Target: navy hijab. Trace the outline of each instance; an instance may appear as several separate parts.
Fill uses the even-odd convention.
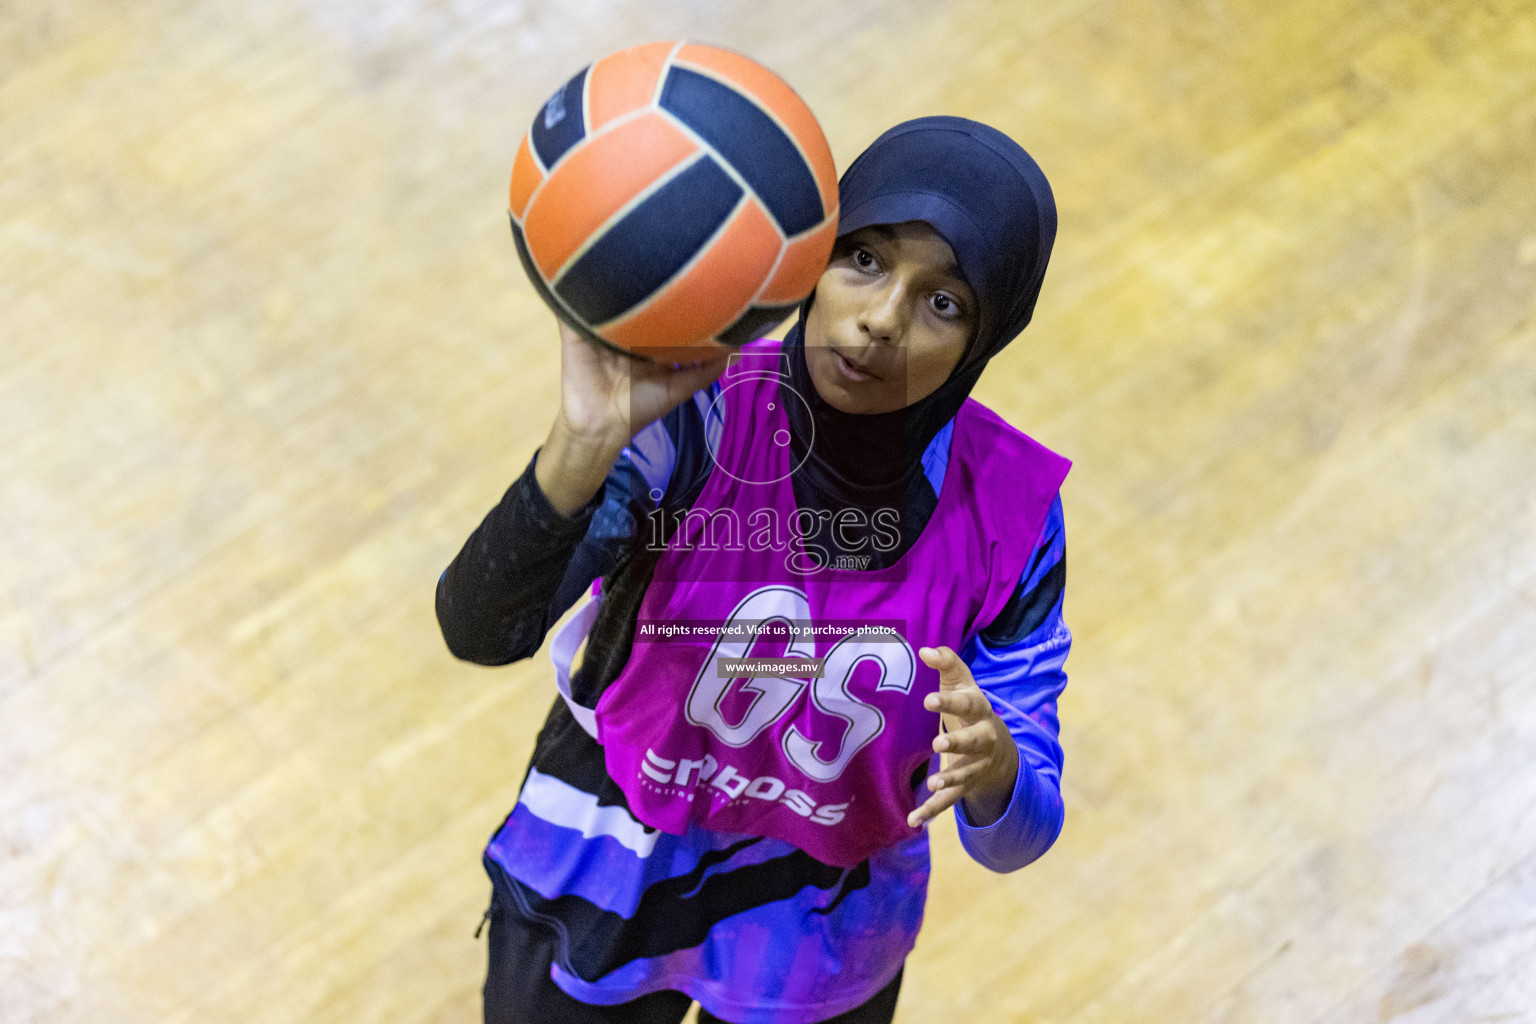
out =
[[[905,122],[884,133],[854,161],[840,180],[840,236],[871,225],[924,221],[948,242],[978,302],[976,333],[950,376],[934,393],[903,409],[877,414],[848,414],[823,401],[810,377],[804,354],[804,328],[814,294],[803,304],[783,346],[789,357],[789,385],[807,404],[785,399],[793,459],[805,461],[794,477],[797,493],[814,505],[907,508],[922,479],[921,455],[933,438],[960,409],[988,362],[1025,328],[1032,318],[1056,232],[1056,209],[1049,183],[1032,158],[1008,136],[985,125],[957,117],[935,116]],[[914,537],[906,529],[899,550],[904,551]]]

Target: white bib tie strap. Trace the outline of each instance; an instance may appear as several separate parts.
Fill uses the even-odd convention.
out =
[[[550,657],[555,669],[558,690],[576,721],[593,740],[598,738],[595,711],[578,703],[572,696],[570,682],[571,668],[576,652],[588,635],[601,607],[601,598],[594,596],[589,598],[567,622],[557,630],[551,643]]]

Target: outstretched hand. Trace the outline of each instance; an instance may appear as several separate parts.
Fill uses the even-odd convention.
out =
[[[987,826],[1000,818],[1006,809],[1016,781],[1019,764],[1018,751],[1007,728],[975,681],[967,665],[949,647],[922,648],[918,652],[924,663],[940,673],[940,690],[925,697],[924,708],[941,713],[942,730],[933,742],[933,749],[944,755],[942,770],[929,777],[926,784],[932,795],[908,816],[908,825],[916,829],[962,799],[972,825]]]

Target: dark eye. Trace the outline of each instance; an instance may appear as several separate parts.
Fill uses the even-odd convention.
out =
[[[868,250],[860,248],[855,248],[852,255],[855,265],[863,269],[867,269],[871,267],[875,264],[875,260],[872,254]]]
[[[931,303],[935,311],[945,318],[951,318],[958,317],[961,313],[959,305],[949,296],[942,293],[937,293],[931,298]]]

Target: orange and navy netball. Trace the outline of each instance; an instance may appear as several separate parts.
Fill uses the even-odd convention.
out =
[[[534,286],[559,317],[596,342],[642,357],[679,361],[706,348],[741,346],[783,320],[813,289],[829,258],[837,230],[837,181],[829,145],[808,106],[777,75],[738,53],[693,43],[669,42],[634,47],[597,61],[570,79],[541,109],[517,151],[510,186],[510,217],[519,255]]]

